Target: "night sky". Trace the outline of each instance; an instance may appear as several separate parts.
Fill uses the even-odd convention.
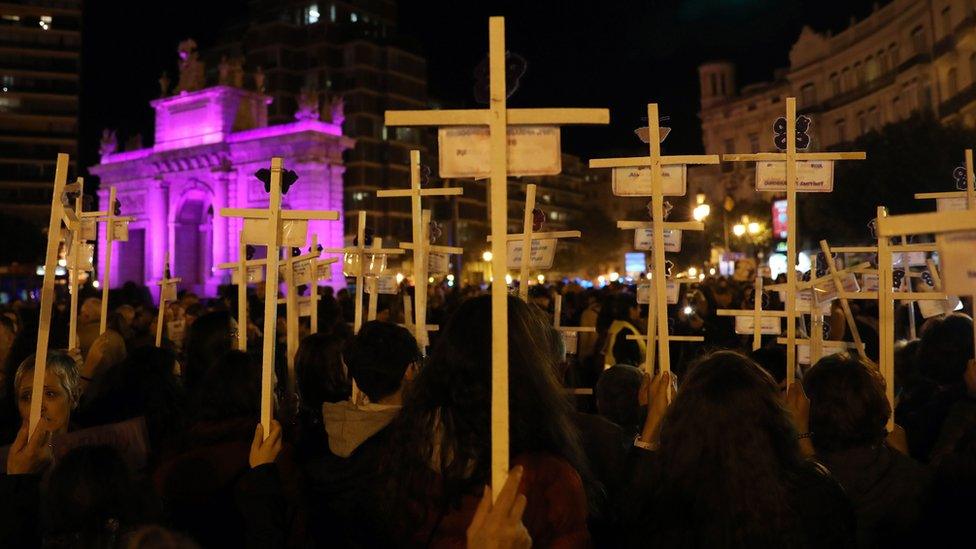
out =
[[[872,11],[871,0],[714,0],[601,2],[530,0],[477,2],[418,0],[400,2],[399,32],[415,42],[428,61],[429,95],[453,105],[473,105],[473,69],[487,52],[487,16],[506,15],[507,48],[527,58],[528,70],[509,105],[516,106],[553,107],[610,107],[611,126],[564,131],[564,150],[588,158],[613,153],[634,152],[640,145],[631,130],[641,125],[647,101],[658,101],[662,115],[670,115],[672,131],[666,146],[667,152],[694,153],[701,151],[697,65],[705,60],[728,59],[736,62],[738,86],[772,78],[774,68],[787,66],[789,49],[805,23],[819,31],[845,29],[852,15],[861,20]],[[165,2],[99,1],[85,3],[81,110],[82,160],[86,166],[96,162],[99,136],[103,127],[119,128],[119,141],[142,131],[151,140],[152,112],[147,102],[158,95],[157,79],[164,68],[176,82],[176,46],[181,39],[192,36],[203,50],[215,42],[224,23],[247,15],[247,0],[172,0]]]

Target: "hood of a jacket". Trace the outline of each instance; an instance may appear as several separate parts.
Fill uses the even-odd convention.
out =
[[[362,444],[371,437],[391,423],[402,407],[398,405],[367,404],[358,406],[349,401],[345,401],[337,403],[324,403],[322,408],[325,428],[328,435],[330,451],[338,457],[347,458]]]

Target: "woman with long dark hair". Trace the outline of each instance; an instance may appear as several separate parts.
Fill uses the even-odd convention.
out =
[[[850,547],[854,540],[854,518],[850,503],[826,470],[803,458],[798,442],[799,437],[774,380],[753,361],[736,352],[720,351],[710,355],[691,367],[661,422],[656,451],[641,451],[632,486],[622,501],[627,519],[624,527],[634,547]]]
[[[404,406],[396,423],[388,462],[393,487],[391,511],[398,514],[395,528],[400,540],[412,545],[462,544],[484,487],[490,480],[492,330],[490,296],[482,296],[463,303],[440,336],[428,363],[405,396]],[[586,529],[587,501],[580,474],[586,475],[586,467],[578,436],[570,420],[572,407],[557,381],[548,347],[546,324],[520,299],[508,297],[510,442],[511,463],[525,468],[521,488],[529,503],[522,519],[536,545],[586,546],[590,537]]]

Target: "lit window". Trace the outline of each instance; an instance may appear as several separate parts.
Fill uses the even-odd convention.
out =
[[[16,21],[20,21],[20,17],[17,15],[9,15],[5,14],[5,15],[0,16],[3,20],[11,21],[16,22]]]
[[[306,24],[314,24],[318,22],[320,18],[320,14],[319,9],[317,4],[312,4],[305,9],[305,15],[304,19]]]
[[[353,200],[356,201],[361,201],[365,199],[367,195],[367,193],[363,192],[356,192],[354,193],[353,194]]]
[[[383,141],[388,139],[388,130],[387,126],[383,125],[381,132],[382,137]]]
[[[335,22],[337,17],[336,7],[333,3],[330,6],[330,20],[331,22]]]
[[[553,210],[550,214],[550,219],[555,221],[559,219],[559,215],[558,212],[554,211]]]
[[[39,25],[44,31],[49,30],[53,20],[51,16],[43,15],[39,17]]]
[[[358,21],[358,16],[355,12],[351,12],[350,17],[350,21],[354,23]]]

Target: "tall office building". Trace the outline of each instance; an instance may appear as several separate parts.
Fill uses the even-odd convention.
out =
[[[71,163],[74,170],[78,148],[78,115],[81,37],[81,0],[27,0],[14,3],[0,2],[0,151],[0,216],[23,220],[41,226],[47,223],[57,154],[62,152],[71,154]]]

